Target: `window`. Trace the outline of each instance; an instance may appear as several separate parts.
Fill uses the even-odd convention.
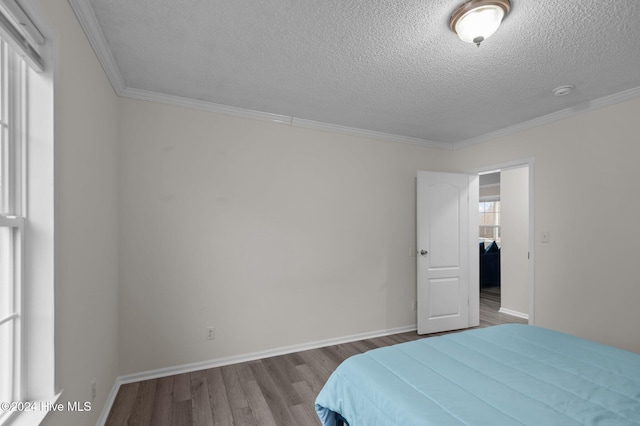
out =
[[[500,201],[481,201],[479,204],[479,209],[480,219],[479,217],[480,242],[488,243],[494,241],[499,245],[501,244],[500,229]]]
[[[47,410],[24,410],[37,404],[53,403],[59,395],[55,380],[55,292],[54,229],[54,170],[53,75],[52,68],[43,65],[53,61],[52,45],[38,30],[31,17],[38,15],[28,1],[0,0],[0,403],[12,403],[7,411],[5,404],[0,409],[0,424],[23,425],[40,424],[47,414]]]
[[[22,333],[22,270],[24,227],[23,193],[25,188],[22,172],[24,168],[22,163],[24,150],[22,137],[24,81],[25,64],[10,48],[5,41],[0,41],[0,401],[5,402],[18,401],[22,399]],[[10,415],[11,411],[0,411],[0,422]]]

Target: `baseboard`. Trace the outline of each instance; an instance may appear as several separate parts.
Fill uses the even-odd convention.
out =
[[[110,392],[96,426],[104,426],[120,386],[129,383],[153,379],[201,370],[246,362],[266,358],[298,352],[362,340],[413,331],[417,331],[417,325],[413,325],[357,334],[278,348],[268,350],[192,363],[124,375],[117,378]]]
[[[516,311],[501,307],[499,310],[499,313],[502,313],[520,318],[528,320],[529,319],[529,315]]]
[[[121,383],[117,377],[116,380],[106,400],[100,415],[96,423],[96,426],[103,426],[105,425],[112,406],[113,406],[117,394],[120,387],[122,383]]]

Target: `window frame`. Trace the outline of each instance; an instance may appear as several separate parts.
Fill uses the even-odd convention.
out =
[[[7,19],[0,21],[0,36],[15,53],[20,60],[15,61],[22,69],[19,87],[21,120],[14,128],[22,144],[16,152],[20,156],[15,168],[15,176],[23,181],[22,191],[15,193],[21,209],[21,218],[7,217],[17,225],[21,244],[18,251],[20,257],[21,303],[19,359],[15,374],[21,384],[16,390],[20,400],[14,402],[28,403],[32,410],[14,411],[0,418],[0,425],[25,426],[41,423],[51,411],[46,409],[56,403],[62,392],[57,380],[56,347],[56,295],[57,272],[55,257],[56,202],[55,155],[55,107],[54,88],[58,57],[56,40],[42,35],[41,43],[33,44],[19,34],[24,28],[17,23],[25,21],[14,17],[8,7],[14,0],[0,0],[0,15],[8,16],[16,31],[6,29]],[[47,30],[41,34],[52,34],[51,29],[46,26],[47,18],[31,0],[21,0],[19,6],[21,13],[25,14],[32,25]]]
[[[488,213],[480,208],[479,211],[479,240],[482,242],[491,239],[499,245],[501,244],[501,211],[500,196],[493,196],[489,197],[482,197],[479,201],[479,207],[486,203],[497,203],[497,210],[489,213],[494,215],[494,224],[483,224],[481,219],[483,214]],[[492,238],[484,237],[483,231],[488,229],[491,229]]]
[[[19,56],[4,39],[0,41],[0,133],[1,188],[0,199],[0,229],[8,231],[0,238],[7,239],[0,244],[8,244],[0,255],[2,283],[6,288],[0,289],[8,298],[10,307],[0,320],[0,327],[10,328],[8,342],[0,342],[2,346],[8,347],[6,365],[0,367],[4,368],[11,367],[11,374],[4,375],[10,379],[2,385],[7,394],[2,396],[3,402],[23,401],[25,396],[24,329],[23,325],[24,261],[26,210],[24,195],[26,183],[25,144],[25,126],[26,66]],[[16,412],[0,410],[0,424],[3,424],[16,415]]]

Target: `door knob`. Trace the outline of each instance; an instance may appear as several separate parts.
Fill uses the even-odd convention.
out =
[[[423,256],[427,255],[428,253],[428,251],[424,250],[420,250],[420,254]]]

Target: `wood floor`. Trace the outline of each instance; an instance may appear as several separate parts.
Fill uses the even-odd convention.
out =
[[[423,338],[415,332],[410,332],[332,346],[248,362],[123,385],[120,388],[106,423],[110,426],[133,425],[151,425],[155,426],[172,425],[180,426],[191,425],[254,425],[258,426],[321,425],[313,409],[316,396],[333,370],[348,357],[371,349]],[[526,321],[512,316],[498,313],[500,293],[498,288],[481,289],[480,316],[480,327],[506,323],[526,323]]]

